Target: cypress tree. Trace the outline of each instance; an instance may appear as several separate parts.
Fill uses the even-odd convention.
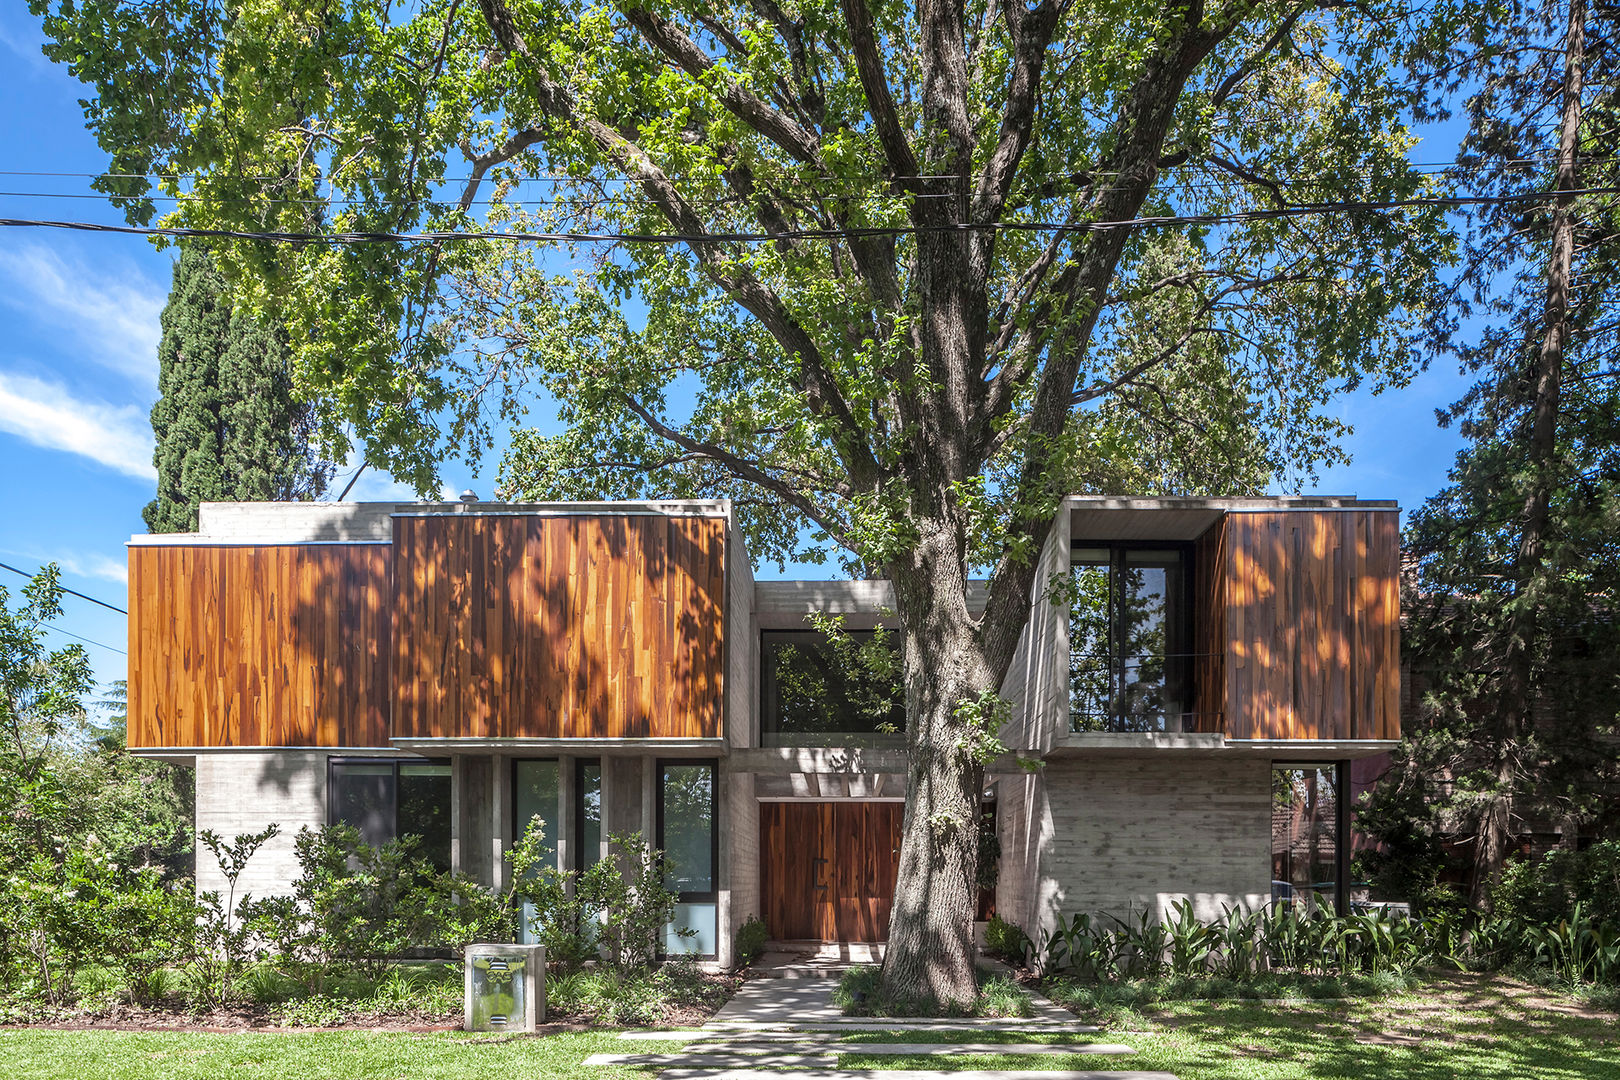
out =
[[[201,501],[313,499],[323,493],[333,470],[312,451],[312,407],[298,399],[293,388],[285,328],[232,307],[223,278],[204,246],[183,244],[175,269],[170,296],[161,318],[159,398],[150,415],[156,439],[154,462],[158,472],[157,496],[142,513],[151,533],[195,531]]]

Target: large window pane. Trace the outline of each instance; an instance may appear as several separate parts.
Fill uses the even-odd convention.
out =
[[[667,885],[684,899],[714,898],[715,768],[711,763],[689,764],[667,763],[661,768],[660,815],[661,833],[659,844],[670,863]]]
[[[891,734],[897,741],[905,723],[897,636],[889,632],[879,637],[868,631],[850,631],[836,641],[814,631],[768,631],[762,634],[762,732],[764,745],[813,745],[847,741],[849,735],[863,736],[867,741],[880,741]]]
[[[449,869],[451,860],[451,767],[447,764],[414,764],[400,763],[398,770],[395,836],[416,835],[422,838],[421,853],[442,869]]]
[[[442,869],[450,869],[451,770],[448,762],[418,759],[328,759],[328,822],[355,826],[363,843],[376,847],[410,834],[421,838],[420,853]]]
[[[537,816],[544,822],[543,850],[548,864],[557,866],[560,778],[557,760],[518,760],[513,763],[514,773],[514,804],[513,841],[522,837],[533,818]]]
[[[1190,669],[1186,652],[1190,633],[1183,551],[1170,548],[1115,547],[1076,547],[1072,554],[1070,580],[1072,604],[1069,617],[1071,729],[1079,731],[1178,731],[1187,705],[1187,675]]]
[[[1272,848],[1272,895],[1275,902],[1311,906],[1319,904],[1334,908],[1338,891],[1343,887],[1338,875],[1340,836],[1336,768],[1333,764],[1309,764],[1305,765],[1279,765],[1273,769]]]
[[[371,846],[381,846],[394,838],[395,764],[390,761],[376,763],[354,762],[332,762],[329,771],[329,782],[332,786],[330,802],[333,822],[352,826],[358,830],[362,841]]]
[[[560,766],[557,760],[515,760],[513,764],[514,797],[513,840],[520,838],[533,818],[539,817],[544,824],[542,849],[545,865],[557,866],[558,862],[558,846],[557,842],[560,799]],[[536,940],[532,927],[536,914],[535,904],[526,900],[522,902],[519,920],[518,939],[520,943],[532,943]]]

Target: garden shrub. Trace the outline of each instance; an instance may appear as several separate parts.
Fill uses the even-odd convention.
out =
[[[1538,858],[1511,862],[1492,895],[1492,912],[1497,916],[1549,927],[1572,917],[1577,904],[1583,904],[1586,916],[1597,922],[1620,922],[1620,839],[1598,842],[1583,850],[1555,849]]]
[[[639,833],[609,835],[609,855],[578,876],[578,891],[596,914],[595,932],[604,958],[622,973],[647,968],[662,950],[666,927],[673,921],[678,901],[677,895],[667,887],[668,863],[663,853],[650,845]],[[680,938],[692,938],[696,932],[681,926],[674,931]]]
[[[762,953],[769,938],[767,925],[756,916],[750,915],[746,921],[739,927],[735,935],[735,945],[734,950],[737,961],[741,964],[749,964]]]
[[[992,914],[985,928],[985,951],[1015,965],[1024,963],[1030,947],[1029,938],[1021,928],[1001,918],[1000,914]]]

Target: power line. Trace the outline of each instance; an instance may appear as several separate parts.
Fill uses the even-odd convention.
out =
[[[94,640],[64,629],[52,623],[47,622],[43,624],[49,629],[84,642],[123,656],[128,656],[127,651]]]
[[[61,591],[86,600],[127,616],[127,610],[64,586],[59,586]],[[37,576],[0,561],[0,567],[31,579]]]
[[[1339,201],[1210,214],[1163,215],[1094,222],[1047,222],[1039,221],[971,222],[925,225],[784,230],[780,232],[646,233],[439,231],[409,233],[372,231],[323,233],[259,232],[223,229],[121,225],[59,220],[0,218],[0,227],[24,227],[181,238],[194,237],[300,244],[441,243],[471,241],[511,241],[557,243],[625,242],[662,244],[761,243],[788,240],[832,240],[959,232],[1096,232],[1134,228],[1154,228],[1181,225],[1223,225],[1307,216],[1423,208],[1456,208],[1485,205],[1512,205],[1558,198],[1620,194],[1620,187],[1597,187],[1572,190],[1529,192],[1497,196],[1444,196],[1368,201]]]

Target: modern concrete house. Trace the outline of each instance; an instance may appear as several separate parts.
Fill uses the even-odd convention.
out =
[[[416,832],[437,860],[500,886],[507,871],[500,854],[533,815],[544,818],[560,866],[580,869],[602,857],[609,833],[640,831],[672,855],[688,949],[729,964],[735,927],[757,913],[778,940],[877,942],[886,935],[904,795],[903,717],[882,682],[810,626],[811,614],[841,615],[857,640],[885,624],[890,592],[883,581],[757,581],[726,502],[465,504],[204,504],[198,534],[137,536],[130,541],[130,747],[195,765],[197,826],[229,836],[279,822],[284,832],[252,862],[239,887],[261,896],[281,890],[296,871],[291,838],[299,827],[349,821],[373,842]],[[1346,808],[1337,798],[1349,760],[1386,751],[1399,736],[1398,509],[1391,503],[1334,498],[1148,499],[1075,497],[1066,501],[1043,551],[1029,625],[1003,689],[1016,708],[1002,740],[1015,751],[988,770],[984,809],[1000,845],[996,886],[983,902],[1033,934],[1074,911],[1159,912],[1187,897],[1205,914],[1282,899],[1342,904],[1347,877]],[[199,889],[218,885],[199,867]]]

